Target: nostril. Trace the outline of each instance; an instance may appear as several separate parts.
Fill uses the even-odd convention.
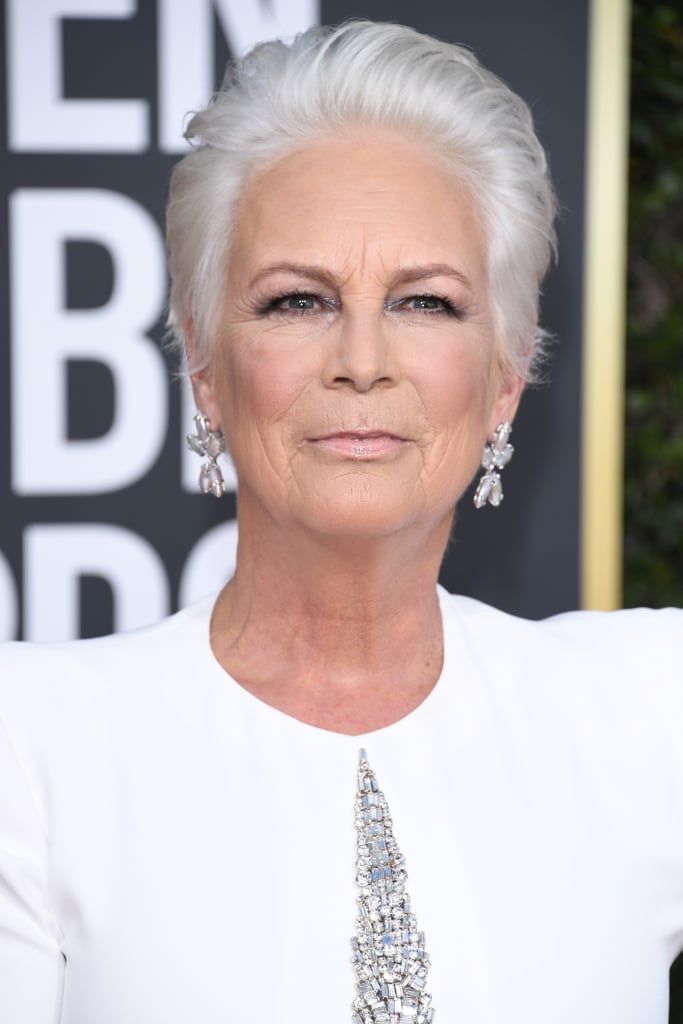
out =
[[[349,385],[356,391],[367,391],[379,385],[391,385],[393,382],[391,376],[386,376],[370,377],[366,380],[359,377],[354,377],[338,375],[332,379],[332,385],[338,385],[342,386]]]

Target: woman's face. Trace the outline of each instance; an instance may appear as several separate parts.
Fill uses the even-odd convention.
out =
[[[472,204],[423,149],[390,132],[352,135],[326,141],[288,156],[257,176],[246,190],[237,213],[222,311],[216,330],[212,368],[194,381],[197,400],[214,427],[223,426],[239,477],[240,511],[252,524],[267,521],[289,529],[299,526],[323,533],[380,535],[419,525],[431,529],[450,520],[453,507],[477,470],[485,442],[500,421],[513,418],[522,388],[519,378],[501,375],[493,334],[483,234]]]

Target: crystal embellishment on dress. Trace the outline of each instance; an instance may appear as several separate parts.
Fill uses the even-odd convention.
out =
[[[404,860],[394,837],[391,817],[386,800],[368,763],[365,751],[361,749],[358,773],[358,789],[355,805],[355,821],[357,836],[357,881],[360,891],[358,898],[357,936],[352,939],[353,957],[357,994],[353,1004],[352,1024],[427,1024],[434,1019],[431,997],[425,990],[430,962],[425,949],[424,934],[418,928],[405,887],[407,875]]]

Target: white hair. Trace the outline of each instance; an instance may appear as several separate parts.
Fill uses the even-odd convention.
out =
[[[534,132],[528,105],[462,46],[448,44],[399,25],[352,21],[335,28],[313,28],[296,37],[290,46],[278,41],[260,44],[243,58],[228,65],[222,86],[205,109],[193,115],[185,134],[195,148],[174,168],[167,214],[167,234],[172,282],[168,323],[175,343],[182,352],[186,320],[193,321],[195,347],[192,371],[211,364],[212,327],[224,298],[232,219],[245,187],[254,175],[286,154],[356,126],[396,129],[426,146],[469,190],[485,229],[488,276],[496,337],[503,365],[531,380],[546,333],[537,326],[540,285],[555,251],[554,221],[556,204],[544,151]]]

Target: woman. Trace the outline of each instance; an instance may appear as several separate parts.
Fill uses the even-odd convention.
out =
[[[215,457],[226,442],[238,471],[240,535],[236,574],[217,597],[138,634],[61,646],[9,647],[0,661],[2,715],[0,847],[0,1002],[3,1020],[32,1024],[183,1022],[411,1024],[430,1021],[627,1024],[667,1020],[667,968],[683,944],[683,697],[677,651],[683,620],[680,611],[569,615],[529,623],[435,588],[456,505],[483,461],[475,502],[500,502],[509,428],[536,357],[538,290],[553,247],[554,196],[526,106],[467,52],[399,27],[356,23],[260,47],[230,70],[219,96],[188,126],[195,148],[173,174],[168,227],[172,275],[171,326],[186,348],[199,414],[190,445],[205,457],[201,488],[221,493]]]

